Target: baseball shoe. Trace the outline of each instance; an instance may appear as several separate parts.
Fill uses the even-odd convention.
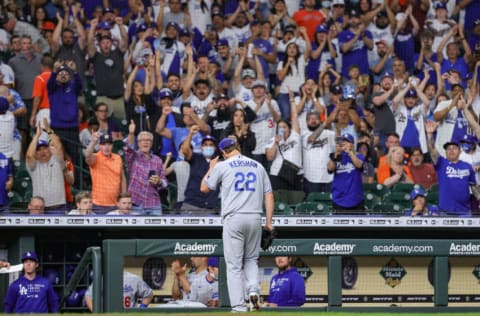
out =
[[[258,293],[253,292],[249,294],[250,304],[250,311],[260,310],[260,298],[258,294]]]

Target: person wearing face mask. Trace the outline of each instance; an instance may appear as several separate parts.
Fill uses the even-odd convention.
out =
[[[195,134],[199,133],[200,130],[198,125],[194,125],[190,127],[188,135],[183,142],[180,148],[180,153],[190,165],[190,173],[185,193],[185,199],[180,210],[180,215],[185,215],[206,216],[215,214],[217,209],[218,201],[218,190],[211,191],[208,193],[202,193],[200,190],[200,185],[203,178],[207,171],[209,170],[210,162],[216,155],[217,149],[216,140],[213,136],[207,135],[204,137],[201,143],[201,153],[195,153],[192,148],[191,141]]]

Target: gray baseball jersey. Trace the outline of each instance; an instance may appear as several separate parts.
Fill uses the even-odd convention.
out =
[[[236,155],[224,161],[219,162],[214,168],[205,182],[211,190],[216,190],[220,184],[221,198],[221,214],[223,218],[234,213],[257,213],[261,214],[263,209],[263,202],[264,194],[272,191],[270,181],[267,173],[261,164],[256,161],[241,155]]]
[[[149,297],[153,292],[151,288],[138,276],[129,272],[123,272],[123,306],[126,308],[131,308],[136,306],[136,299],[143,299]],[[86,297],[92,298],[93,294],[93,282],[88,288],[85,294]]]
[[[218,283],[219,282],[215,281],[211,283],[207,280],[207,274],[210,273],[206,270],[197,273],[193,272],[188,274],[187,278],[191,286],[189,295],[182,291],[184,295],[182,299],[192,301],[199,302],[207,305],[208,301],[213,298],[213,293],[218,293]]]

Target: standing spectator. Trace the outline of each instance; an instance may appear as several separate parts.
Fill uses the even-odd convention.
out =
[[[342,214],[364,214],[364,198],[362,180],[362,175],[365,158],[362,154],[356,153],[355,148],[353,135],[346,133],[336,140],[335,149],[335,153],[331,156],[327,166],[328,172],[333,174],[332,195],[332,201],[334,212]]]
[[[181,75],[182,71],[181,66],[185,58],[185,51],[186,47],[182,41],[178,40],[179,26],[175,21],[169,21],[165,28],[165,37],[160,38],[155,40],[154,47],[157,40],[158,41],[159,49],[163,58],[161,66],[161,72],[165,79],[168,74],[172,73],[176,74]]]
[[[31,313],[57,313],[59,308],[57,296],[49,280],[37,274],[39,266],[39,258],[35,251],[28,251],[22,255],[23,271],[23,275],[9,286],[5,300],[4,313],[24,314]]]
[[[377,182],[386,186],[390,188],[397,183],[413,183],[413,179],[409,167],[404,164],[404,156],[405,152],[403,148],[399,146],[393,146],[389,148],[386,160],[386,164],[379,165],[377,176]]]
[[[192,27],[196,28],[203,34],[206,30],[206,26],[212,23],[211,19],[210,10],[212,6],[212,0],[192,0],[187,2],[188,10],[191,19]]]
[[[325,19],[322,13],[315,9],[315,0],[304,0],[303,3],[303,8],[294,13],[292,17],[293,19],[299,27],[305,27],[308,35],[309,41],[310,42],[314,41],[314,36],[316,28],[323,23],[324,19]]]
[[[437,51],[438,48],[442,40],[447,36],[448,30],[456,25],[456,23],[454,20],[448,19],[448,13],[446,3],[440,1],[436,1],[434,5],[435,11],[435,17],[432,19],[427,19],[425,22],[425,27],[431,31],[434,37],[432,47],[433,51]]]
[[[334,137],[335,139],[335,134],[333,131],[325,129],[320,120],[320,113],[314,111],[309,113],[308,113],[306,118],[308,131],[302,134],[302,149],[304,177],[303,182],[303,189],[306,195],[312,192],[327,192],[331,191],[331,183],[333,179],[333,174],[328,173],[327,165],[330,158],[330,154],[334,152],[335,148]]]
[[[252,152],[255,148],[256,144],[255,134],[250,130],[249,123],[247,120],[247,113],[242,109],[235,109],[232,113],[230,123],[225,130],[225,134],[224,137],[230,137],[235,138],[241,149],[242,154],[250,158],[252,157]],[[247,105],[248,110],[252,111]]]
[[[40,196],[33,196],[30,200],[27,207],[30,216],[31,215],[43,215],[45,212],[45,200]]]
[[[425,71],[428,71],[430,80],[429,83],[436,83],[436,75],[434,63],[437,61],[437,56],[436,52],[432,47],[434,35],[430,30],[426,29],[422,34],[420,40],[420,52],[415,55],[415,69],[416,73],[421,74]]]
[[[217,147],[216,145],[216,141],[213,137],[208,135],[204,137],[201,143],[201,154],[193,152],[191,144],[191,141],[194,136],[199,133],[199,127],[196,125],[192,125],[189,132],[180,149],[180,153],[190,165],[190,174],[185,194],[185,199],[180,210],[185,214],[190,215],[211,215],[215,213],[218,205],[218,191],[211,191],[207,193],[200,192],[200,186],[202,179],[208,170],[210,163],[215,157]]]
[[[271,97],[266,91],[266,85],[264,81],[256,80],[252,85],[253,99],[247,102],[248,106],[255,112],[256,118],[250,125],[250,129],[255,133],[256,141],[255,149],[252,151],[253,159],[259,162],[264,166],[268,165],[265,153],[265,148],[275,134],[276,123],[281,119],[280,112],[277,102],[271,98]]]
[[[13,184],[13,167],[10,162],[11,160],[5,156],[1,151],[0,153],[0,211],[4,211],[8,205],[8,191],[12,190]]]
[[[25,103],[27,110],[27,115],[18,119],[18,127],[22,134],[22,153],[24,152],[29,130],[29,123],[28,121],[30,117],[33,105],[32,92],[35,79],[37,75],[41,73],[41,56],[33,51],[32,46],[32,39],[28,36],[22,36],[21,41],[20,52],[10,59],[9,64],[16,75],[15,78],[15,87]]]
[[[414,65],[415,61],[414,57],[415,51],[415,39],[419,31],[420,26],[413,13],[412,6],[408,6],[405,13],[401,12],[396,14],[396,19],[397,23],[393,46],[394,46],[394,54],[405,63],[406,68],[409,73],[413,74],[414,70]],[[409,21],[411,25],[411,29],[408,25]]]
[[[369,71],[368,66],[368,54],[367,52],[373,48],[373,41],[371,32],[365,29],[365,25],[360,20],[360,16],[358,10],[352,9],[349,13],[349,27],[340,33],[338,36],[340,50],[342,53],[342,68],[341,73],[343,77],[348,78],[348,72],[351,66],[355,65],[359,66],[360,74],[368,74]]]
[[[425,192],[422,188],[415,188],[410,194],[410,198],[412,202],[412,207],[405,212],[405,216],[440,216],[440,213],[438,207],[434,205],[427,205],[426,201]]]
[[[424,156],[422,150],[419,148],[413,148],[410,157],[410,161],[409,168],[411,172],[414,183],[420,185],[424,188],[428,190],[430,187],[438,182],[436,171],[431,163],[424,163]]]
[[[131,193],[125,192],[120,194],[117,200],[117,209],[109,212],[108,211],[107,215],[133,215],[132,210],[132,198],[130,194]]]
[[[50,124],[55,130],[58,135],[63,141],[65,151],[72,159],[74,165],[80,165],[81,154],[78,149],[78,141],[79,137],[78,120],[79,114],[78,97],[81,93],[82,89],[82,85],[80,77],[77,72],[75,63],[71,60],[63,64],[57,62],[47,83],[48,97],[50,101]]]
[[[263,306],[268,307],[285,307],[302,306],[305,302],[305,282],[302,276],[298,272],[296,268],[292,266],[292,256],[275,256],[275,264],[278,269],[278,274],[273,276],[270,282],[269,296]]]
[[[288,120],[290,119],[290,112],[289,91],[293,91],[294,95],[299,95],[300,89],[306,78],[305,70],[310,56],[311,48],[310,42],[305,28],[300,28],[300,32],[305,39],[306,47],[305,51],[301,55],[298,45],[293,42],[288,44],[285,51],[284,59],[277,65],[277,76],[281,83],[278,98],[282,118]]]
[[[182,9],[182,4],[181,0],[168,0],[170,1],[160,1],[158,16],[157,14],[156,17],[157,28],[160,34],[166,29],[169,22],[174,22],[179,25],[185,25],[185,21],[186,15]],[[166,11],[167,3],[168,2],[168,8]],[[155,6],[154,9],[155,12]]]
[[[14,139],[15,127],[16,121],[13,113],[9,111],[9,102],[7,98],[3,96],[0,96],[0,152],[8,159],[12,159],[14,155],[15,148],[14,147]]]
[[[47,118],[50,123],[50,103],[48,95],[47,86],[54,64],[53,58],[49,55],[42,57],[40,64],[41,69],[41,73],[38,75],[36,77],[33,84],[33,95],[32,93],[33,100],[32,111],[31,111],[29,123],[32,128],[38,124],[42,124],[43,118]]]
[[[46,119],[44,119],[45,130],[50,138],[51,144],[44,140],[39,139],[42,133],[41,124],[37,125],[36,132],[28,148],[26,155],[26,160],[27,170],[31,177],[33,188],[33,195],[42,196],[45,200],[45,204],[47,211],[58,210],[64,207],[66,201],[65,197],[64,178],[63,170],[65,165],[64,160],[63,148],[60,139],[50,128]]]
[[[218,293],[218,281],[209,282],[208,278],[209,272],[207,269],[208,257],[191,257],[190,259],[192,268],[191,272],[187,274],[187,264],[182,265],[178,259],[174,260],[171,265],[171,269],[174,274],[172,289],[172,296],[174,300],[181,300],[201,303],[205,305],[205,306],[214,307],[209,305],[210,302],[214,293]]]
[[[122,136],[119,125],[114,118],[108,116],[109,108],[107,104],[100,102],[95,105],[94,110],[94,114],[97,121],[99,125],[98,131],[103,134],[107,134],[111,135],[114,141],[122,139]]]
[[[92,202],[92,198],[90,192],[89,192],[83,191],[85,192],[81,192],[77,193],[75,197],[76,209],[71,210],[67,215],[77,215],[75,216],[84,215],[95,215],[95,214],[92,209],[93,204]]]
[[[153,136],[150,132],[144,131],[139,133],[136,140],[137,150],[135,150],[135,132],[136,126],[133,120],[130,120],[129,131],[125,148],[125,159],[129,172],[128,176],[129,180],[128,191],[131,195],[133,205],[138,208],[142,215],[162,215],[162,208],[159,191],[167,187],[167,181],[165,175],[164,167],[162,161],[158,156],[151,153],[153,141]]]
[[[81,78],[83,87],[87,88],[87,82],[85,76],[85,59],[87,43],[87,35],[83,25],[79,19],[77,5],[72,5],[72,17],[77,34],[76,35],[72,29],[67,27],[64,28],[64,21],[60,14],[57,14],[57,18],[58,22],[52,36],[52,54],[56,60],[64,61],[71,60],[75,62],[77,71]]]
[[[398,90],[394,82],[392,73],[386,72],[382,75],[380,82],[381,90],[373,94],[372,102],[374,106],[373,111],[375,115],[375,126],[374,130],[379,136],[379,144],[384,150],[387,137],[387,135],[395,132],[395,121],[391,106],[393,100]]]
[[[436,126],[429,121],[426,125],[426,130],[428,137],[429,152],[437,172],[439,187],[439,205],[440,211],[446,213],[444,215],[471,216],[470,191],[470,185],[476,185],[475,174],[472,167],[469,163],[459,160],[460,154],[460,148],[457,142],[452,141],[444,143],[445,157],[441,156],[436,148],[433,144],[433,135]]]
[[[92,190],[93,210],[98,214],[104,214],[113,209],[116,205],[117,198],[119,194],[126,191],[127,187],[126,178],[124,172],[122,159],[118,154],[112,153],[113,143],[112,137],[108,134],[101,134],[97,132],[92,135],[92,140],[88,146],[86,152],[86,163],[90,166],[90,170],[92,181]],[[99,152],[94,154],[94,148],[99,141]]]
[[[124,80],[123,82],[124,68],[123,53],[126,51],[128,43],[127,34],[123,26],[123,21],[121,17],[115,17],[115,22],[119,27],[121,36],[118,48],[112,49],[112,37],[109,35],[102,35],[98,40],[99,48],[98,52],[95,45],[95,30],[98,24],[98,19],[91,20],[91,27],[88,33],[88,55],[92,60],[96,86],[97,102],[108,103],[115,117],[121,120],[125,119],[125,107],[123,99],[124,91]]]
[[[277,123],[277,134],[266,147],[266,156],[269,161],[273,161],[270,170],[270,177],[273,190],[284,189],[301,191],[302,175],[298,174],[293,179],[285,180],[280,174],[282,164],[284,160],[286,160],[294,164],[300,168],[302,167],[302,149],[299,123],[295,103],[291,102],[292,109],[291,113],[291,124],[289,121],[281,120]]]

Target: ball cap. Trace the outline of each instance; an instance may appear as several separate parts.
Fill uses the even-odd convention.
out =
[[[324,24],[319,25],[316,29],[316,32],[319,33],[327,33],[328,31],[328,27]]]
[[[100,136],[99,143],[101,144],[105,144],[110,143],[108,144],[113,144],[113,140],[111,136],[108,134],[104,134]]]
[[[351,9],[348,14],[348,16],[353,17],[360,17],[360,13],[359,11],[355,9]]]
[[[410,194],[410,198],[412,201],[416,199],[419,196],[425,197],[425,191],[421,188],[416,188],[412,190]]]
[[[446,3],[439,1],[435,3],[434,8],[437,9],[447,9],[447,7]]]
[[[210,135],[206,135],[202,140],[201,144],[203,145],[204,142],[208,140],[209,140],[215,143],[215,145],[217,141],[216,141],[215,137],[214,137]]]
[[[110,30],[112,27],[111,26],[108,22],[104,21],[104,22],[99,23],[97,27],[98,29],[105,30]]]
[[[256,74],[254,70],[252,69],[244,69],[242,72],[241,77],[242,79],[248,77],[255,78],[256,76]]]
[[[266,88],[266,83],[262,80],[255,80],[252,84],[251,88],[260,87]]]
[[[219,265],[219,258],[217,257],[209,257],[208,261],[207,266],[214,267],[218,267]]]
[[[171,90],[167,88],[163,88],[160,90],[159,97],[161,99],[168,98],[173,99],[173,94]]]
[[[393,79],[394,78],[393,73],[387,71],[383,73],[381,79],[388,78],[386,77],[391,78]]]
[[[352,143],[354,143],[354,139],[353,135],[352,135],[348,133],[345,133],[341,135],[342,139],[345,141]]]
[[[169,21],[171,22],[168,22],[165,29],[168,29],[170,27],[174,27],[178,32],[179,28],[179,26],[176,22],[172,21]]]
[[[22,257],[22,262],[26,260],[32,260],[37,262],[39,261],[37,253],[33,251],[28,251],[24,253]]]
[[[224,149],[228,148],[232,146],[234,146],[238,143],[233,139],[228,137],[221,140],[218,146],[220,150],[226,150]]]
[[[414,89],[410,89],[406,92],[405,97],[411,97],[415,98],[417,97],[417,93]]]
[[[0,113],[4,113],[8,110],[9,106],[9,102],[7,98],[3,96],[0,96]]]
[[[44,146],[47,147],[49,146],[49,142],[45,140],[39,140],[37,143],[36,147],[37,151],[40,147]]]
[[[216,44],[216,47],[224,46],[228,46],[229,44],[228,40],[226,39],[219,39]]]

